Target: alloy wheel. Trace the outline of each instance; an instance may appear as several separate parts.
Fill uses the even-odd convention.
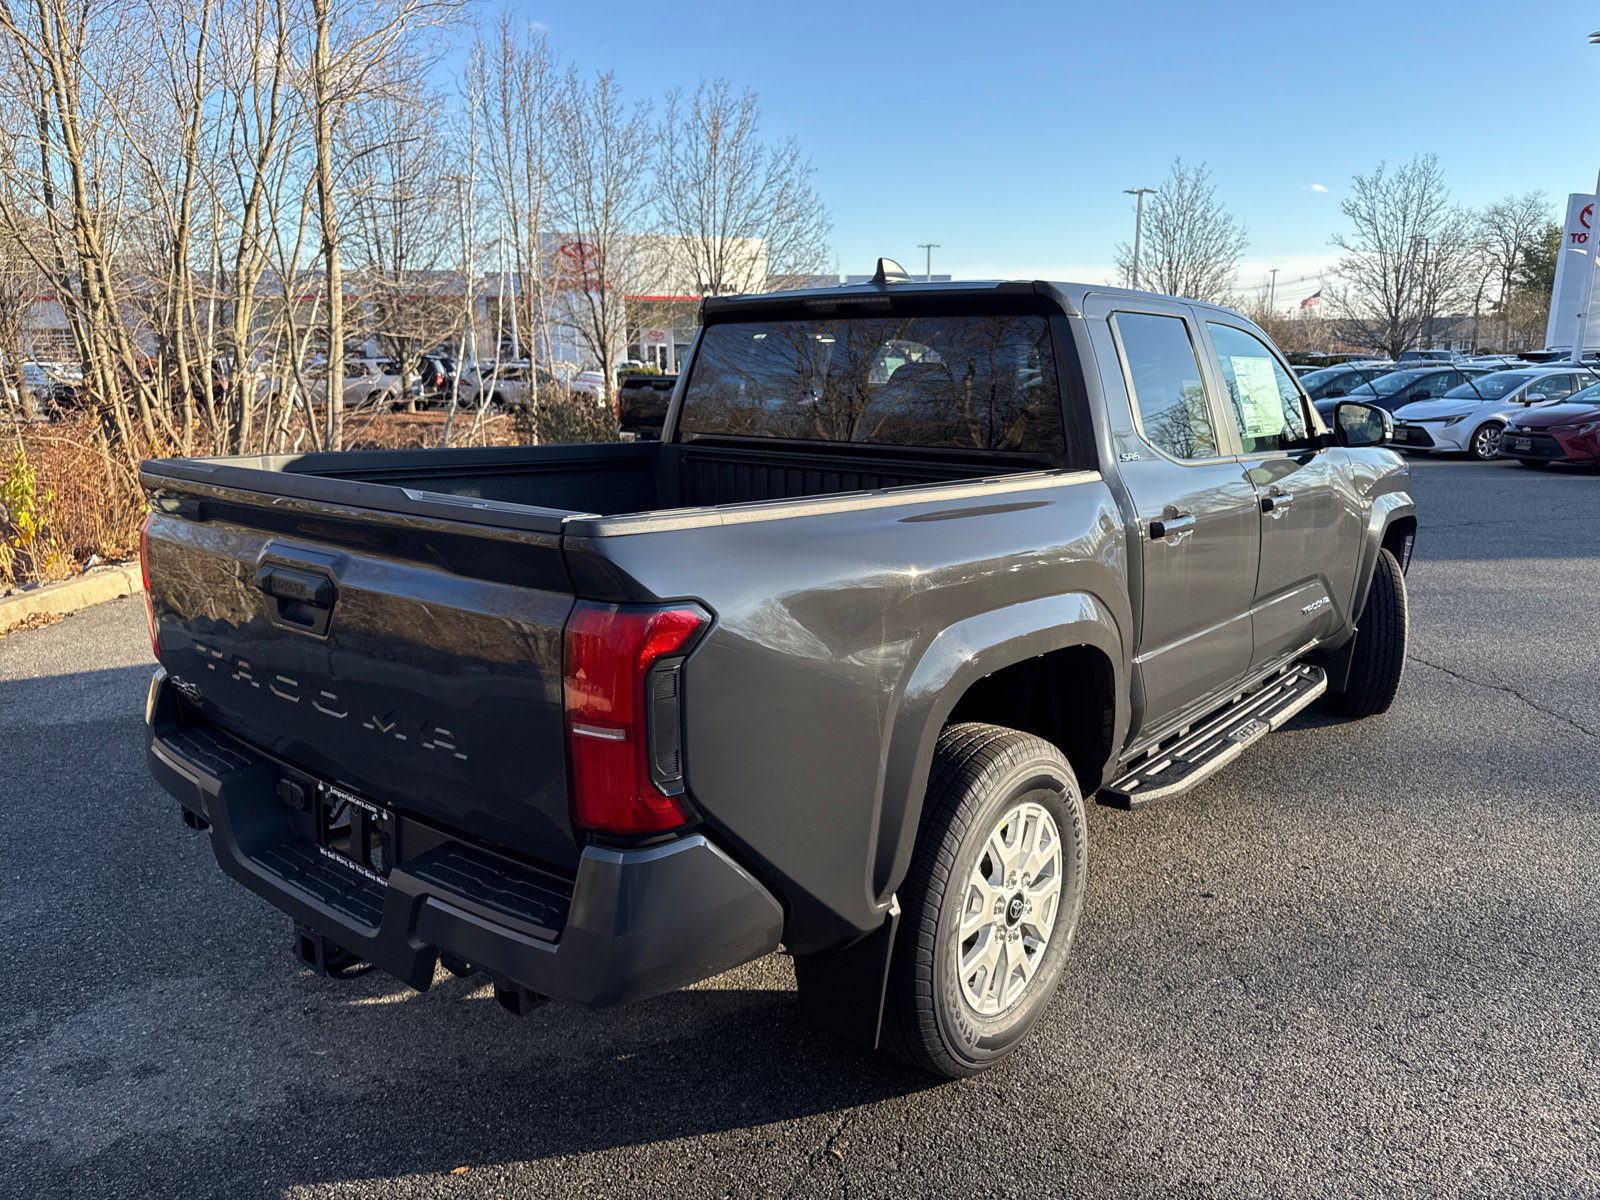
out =
[[[969,876],[954,953],[963,999],[972,1010],[986,1017],[1003,1013],[1020,999],[1040,966],[1055,924],[1062,885],[1062,850],[1060,832],[1054,819],[1043,806],[1023,800],[1005,812],[990,833]]]
[[[1489,424],[1478,429],[1473,436],[1471,447],[1473,456],[1480,460],[1489,460],[1497,457],[1502,435],[1502,429],[1499,425]]]

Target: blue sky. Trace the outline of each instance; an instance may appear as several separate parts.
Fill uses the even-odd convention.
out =
[[[1421,152],[1438,153],[1457,202],[1480,206],[1513,191],[1545,189],[1556,212],[1569,192],[1591,190],[1600,158],[1600,52],[1585,40],[1600,24],[1600,7],[1535,0],[1445,3],[1075,3],[739,3],[488,0],[485,23],[502,10],[546,27],[554,50],[583,69],[613,69],[629,96],[657,99],[670,88],[720,76],[760,94],[767,134],[799,137],[816,164],[815,182],[832,210],[839,271],[864,272],[881,253],[921,270],[920,242],[938,242],[933,269],[963,277],[1046,277],[1099,282],[1111,278],[1114,244],[1132,238],[1133,204],[1122,188],[1159,185],[1174,156],[1209,163],[1221,199],[1250,229],[1240,285],[1254,287],[1276,265],[1281,299],[1307,294],[1317,285],[1295,282],[1338,258],[1328,239],[1344,224],[1338,208],[1353,174]]]

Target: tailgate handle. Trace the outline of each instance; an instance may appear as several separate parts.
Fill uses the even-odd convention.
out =
[[[255,577],[255,584],[269,596],[274,624],[319,636],[326,635],[337,591],[333,580],[323,575],[268,563],[259,569]]]

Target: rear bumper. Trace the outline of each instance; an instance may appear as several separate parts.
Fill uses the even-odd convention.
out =
[[[782,933],[783,909],[763,886],[706,837],[697,834],[638,851],[586,847],[574,880],[555,876],[431,829],[413,840],[422,852],[402,858],[385,879],[363,874],[294,835],[276,790],[287,769],[229,737],[204,727],[177,730],[163,670],[152,683],[146,756],[153,775],[191,816],[208,825],[214,853],[223,871],[303,925],[415,988],[428,988],[441,952],[465,960],[510,984],[572,1002],[601,1007],[647,998],[706,978],[775,949]]]

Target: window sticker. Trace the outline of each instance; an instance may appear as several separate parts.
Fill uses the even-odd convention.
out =
[[[1280,434],[1284,427],[1284,416],[1277,382],[1271,359],[1252,356],[1231,356],[1230,360],[1237,389],[1243,435],[1254,438],[1272,437]]]

